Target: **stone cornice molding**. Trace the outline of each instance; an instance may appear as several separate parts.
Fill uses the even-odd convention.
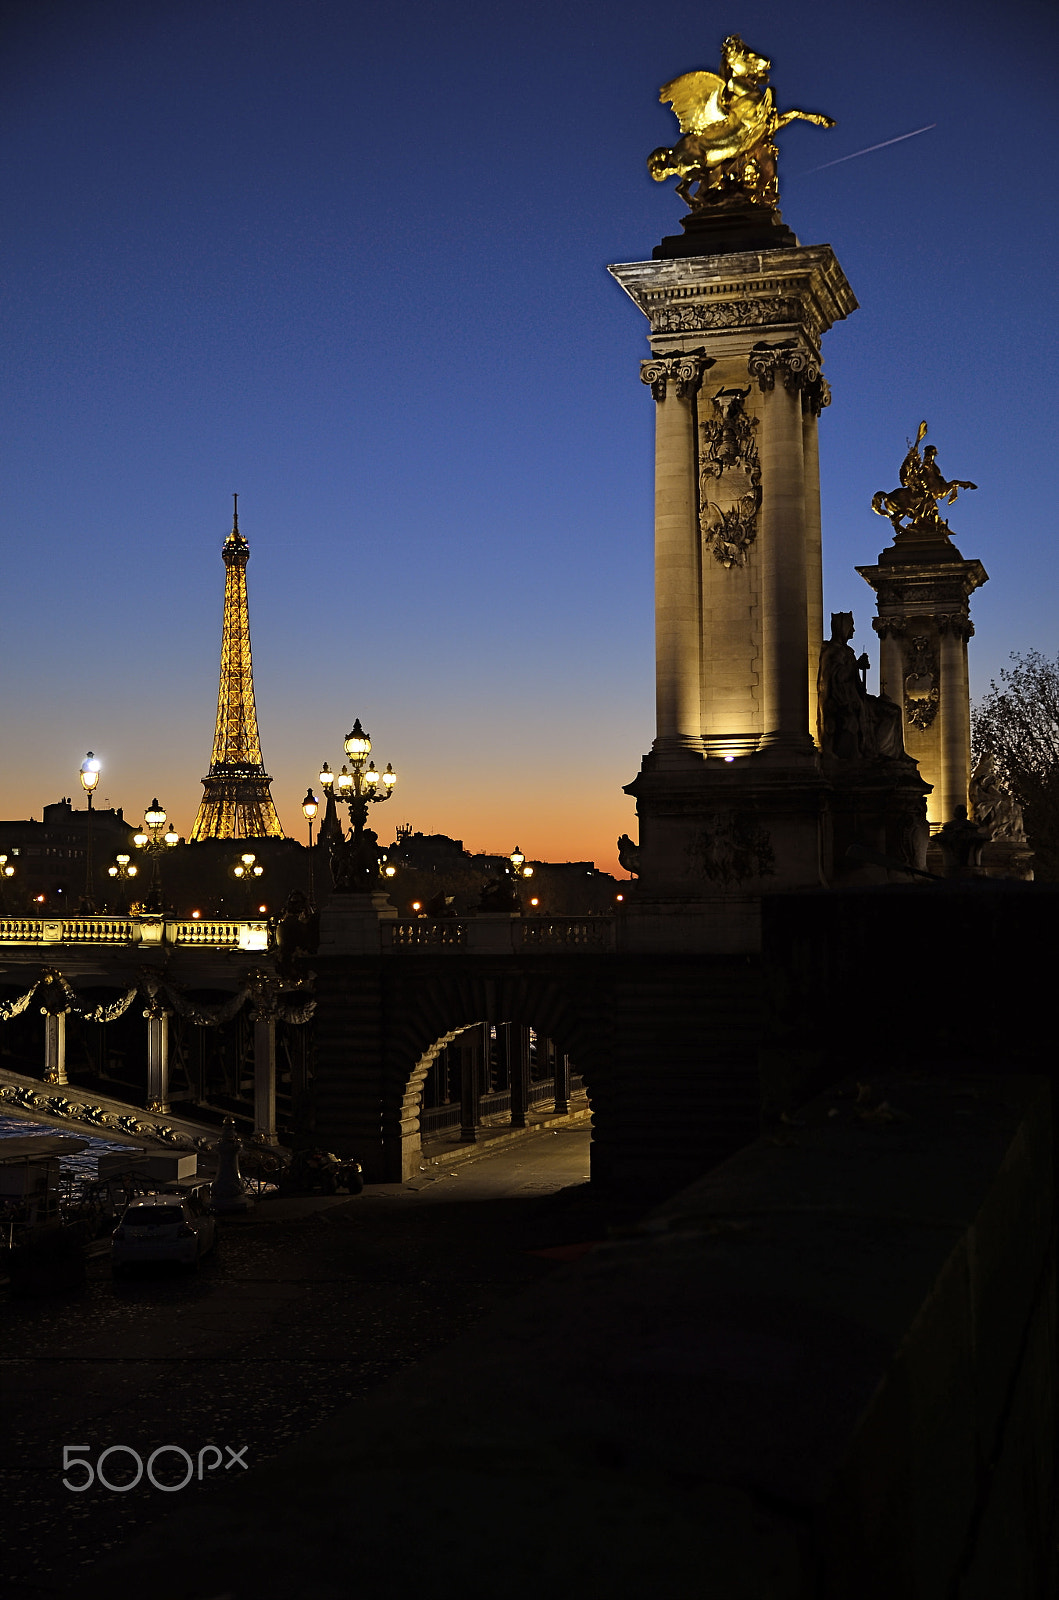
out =
[[[687,332],[752,330],[761,327],[800,327],[816,347],[822,334],[857,308],[857,301],[829,245],[610,265],[608,271],[651,322],[653,334],[671,338]]]
[[[988,581],[988,575],[980,560],[959,558],[955,561],[920,563],[910,560],[906,562],[858,566],[854,568],[879,595],[881,602],[887,598],[902,600],[914,598],[920,605],[947,610]]]
[[[640,372],[641,381],[650,386],[656,403],[666,399],[668,384],[673,382],[677,399],[689,398],[698,391],[705,371],[716,363],[700,350],[649,359],[641,363]]]

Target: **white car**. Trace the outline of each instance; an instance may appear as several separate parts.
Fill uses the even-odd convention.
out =
[[[112,1237],[111,1258],[115,1275],[129,1265],[150,1262],[174,1262],[196,1269],[200,1258],[215,1242],[216,1223],[196,1194],[186,1197],[179,1194],[156,1193],[139,1197],[128,1205]]]

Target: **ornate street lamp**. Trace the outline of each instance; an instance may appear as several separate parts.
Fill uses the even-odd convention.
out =
[[[534,868],[526,863],[526,858],[517,845],[509,857],[514,878],[529,878],[533,876]]]
[[[136,864],[131,862],[131,856],[126,853],[118,853],[115,857],[115,863],[108,868],[108,874],[113,880],[123,882],[133,879],[138,873],[138,868]],[[126,890],[125,899],[125,909],[128,910],[128,893]]]
[[[92,896],[92,806],[93,794],[98,784],[101,764],[94,756],[93,752],[89,751],[79,770],[79,776],[82,787],[86,794],[88,811],[86,839],[86,869],[85,890],[80,909],[86,914],[94,914],[96,908]]]
[[[313,905],[314,897],[313,864],[312,850],[313,846],[313,824],[319,809],[319,802],[309,786],[302,804],[302,812],[308,824],[309,842],[309,904]]]
[[[179,844],[179,835],[171,825],[166,830],[167,814],[155,796],[144,814],[144,830],[134,835],[133,843],[136,848],[150,857],[152,861],[152,883],[147,903],[149,909],[159,911],[163,909],[162,894],[161,860],[167,851]]]
[[[381,774],[371,758],[371,741],[358,718],[343,743],[348,762],[336,776],[325,762],[318,777],[326,795],[327,813],[325,819],[331,844],[331,870],[335,890],[347,892],[370,892],[376,887],[380,874],[380,858],[377,835],[366,826],[370,806],[389,800],[398,778],[390,763]],[[337,814],[337,802],[348,806],[351,825],[349,836],[344,838]]]
[[[9,863],[9,856],[5,853],[0,855],[0,911],[6,911],[6,904],[3,890],[5,882],[15,875],[16,869],[14,865]]]
[[[232,868],[232,875],[245,886],[246,894],[246,907],[248,916],[252,914],[252,899],[254,883],[263,876],[265,869],[252,852],[244,852]]]

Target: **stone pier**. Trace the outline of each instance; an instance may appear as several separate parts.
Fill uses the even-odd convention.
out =
[[[828,784],[821,772],[816,746],[816,680],[823,626],[817,421],[830,396],[820,365],[821,335],[856,308],[856,301],[829,246],[801,247],[787,229],[775,229],[777,248],[740,250],[732,235],[702,228],[697,238],[703,253],[666,256],[667,240],[651,261],[612,266],[610,272],[650,322],[651,357],[640,367],[656,412],[656,738],[632,785],[640,824],[639,878],[626,921],[627,947],[753,952],[759,941],[759,901],[763,892],[818,885],[829,880]]]

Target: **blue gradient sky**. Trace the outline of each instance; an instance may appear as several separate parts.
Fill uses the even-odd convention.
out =
[[[653,738],[652,399],[637,379],[646,323],[605,272],[605,263],[643,259],[683,213],[672,186],[649,181],[644,158],[677,131],[657,87],[680,72],[717,63],[721,38],[734,30],[771,58],[779,102],[833,114],[833,132],[796,125],[782,135],[781,208],[803,243],[831,242],[862,307],[824,341],[834,400],[821,422],[826,608],[851,609],[874,662],[873,597],[852,566],[875,560],[889,529],[868,507],[873,490],[894,485],[906,438],[926,416],[945,472],[979,482],[949,518],[963,555],[981,558],[992,580],[974,600],[973,687],[979,694],[1016,648],[1059,649],[1054,491],[1056,23],[1052,4],[698,3],[366,5],[332,0],[85,0],[8,4],[0,31],[3,251],[1,815],[26,816],[74,789],[86,748],[105,761],[99,796],[136,813],[157,792],[183,833],[192,823],[211,749],[231,490],[252,551],[248,582],[264,755],[287,831],[302,836],[299,798],[359,714],[401,780],[386,820],[462,836],[470,847],[614,865],[614,836],[635,829],[633,803],[621,793]],[[933,121],[932,132],[820,172],[817,166]]]

